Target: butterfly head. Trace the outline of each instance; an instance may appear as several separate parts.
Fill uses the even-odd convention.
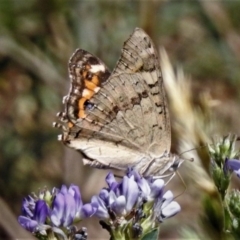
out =
[[[170,156],[172,160],[172,164],[168,170],[172,172],[176,172],[180,166],[180,165],[186,160],[182,158],[178,155],[174,154],[170,154]]]
[[[187,159],[182,158],[181,155],[173,154],[169,152],[165,151],[160,157],[156,157],[149,160],[149,163],[147,167],[145,166],[143,169],[145,170],[140,172],[145,176],[151,175],[156,177],[157,178],[162,178],[173,175],[179,168],[184,161],[189,159]],[[194,159],[190,159],[191,160],[191,161]]]

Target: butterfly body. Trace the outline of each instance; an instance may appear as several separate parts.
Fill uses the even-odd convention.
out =
[[[58,114],[61,124],[54,124],[63,129],[63,134],[58,138],[68,146],[81,152],[83,156],[83,160],[84,164],[99,168],[113,168],[125,170],[129,167],[133,167],[142,174],[146,176],[151,175],[157,175],[161,176],[174,166],[178,167],[179,158],[170,153],[171,139],[170,121],[168,111],[166,99],[157,52],[152,41],[149,37],[143,30],[136,28],[132,35],[124,44],[121,56],[112,74],[101,60],[84,50],[78,49],[76,51],[70,59],[69,66],[69,73],[71,82],[71,86],[68,95],[64,97],[65,111]]]

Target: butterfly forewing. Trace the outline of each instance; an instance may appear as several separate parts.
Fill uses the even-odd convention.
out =
[[[159,158],[170,151],[170,123],[166,100],[157,52],[152,41],[146,33],[140,29],[136,29],[128,40],[124,43],[121,56],[111,76],[103,62],[89,53],[83,50],[77,50],[70,59],[69,66],[69,71],[71,83],[71,87],[69,93],[65,98],[65,111],[61,114],[62,118],[62,122],[69,122],[63,126],[65,129],[61,139],[65,144],[80,151],[83,155],[85,164],[96,167],[126,169],[130,166],[136,167],[140,172],[150,174],[156,171],[152,167],[146,171],[153,162],[158,169],[157,172],[165,172],[169,164],[168,160]],[[158,158],[158,162],[154,163],[154,158]]]

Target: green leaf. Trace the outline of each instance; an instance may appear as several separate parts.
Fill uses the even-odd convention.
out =
[[[157,229],[155,229],[152,231],[143,236],[142,240],[155,240],[156,239],[157,240],[158,238],[159,232],[159,228]]]

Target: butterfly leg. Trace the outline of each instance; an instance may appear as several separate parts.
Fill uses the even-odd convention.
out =
[[[141,171],[141,173],[144,177],[144,175],[148,175],[147,172],[151,165],[155,160],[156,159],[151,159],[153,160],[149,161],[149,163],[144,166]]]
[[[108,169],[111,167],[109,166],[103,165],[103,164],[95,160],[91,160],[84,158],[83,159],[83,164],[89,166],[100,169]]]

